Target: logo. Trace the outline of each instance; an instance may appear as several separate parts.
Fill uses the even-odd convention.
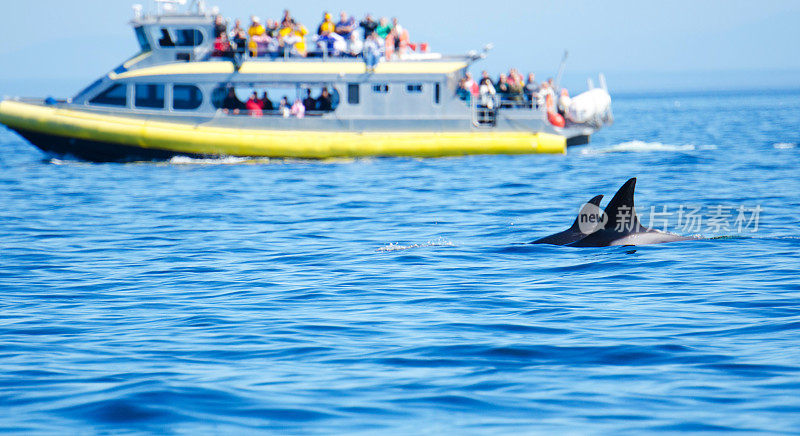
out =
[[[604,213],[598,206],[590,203],[586,203],[581,208],[578,215],[578,226],[580,231],[585,234],[589,234],[600,228],[604,227],[608,221],[608,217]]]

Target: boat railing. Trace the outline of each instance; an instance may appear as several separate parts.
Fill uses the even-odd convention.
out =
[[[517,109],[540,110],[540,106],[535,98],[527,97],[523,95],[518,96],[514,96],[499,94],[490,94],[474,96],[463,94],[459,97],[469,105],[493,109]]]
[[[253,55],[252,40],[248,40],[244,47],[235,47],[225,52],[211,51],[208,57],[241,62],[247,60],[290,60],[294,61],[307,59],[311,60],[334,61],[342,60],[365,59],[362,52],[355,54],[351,52],[331,50],[326,43],[320,43],[312,40],[304,42],[309,49],[302,55],[296,52],[294,46],[266,47],[262,44],[258,44]],[[387,57],[385,53],[381,55],[380,61],[397,61],[460,60],[464,60],[465,56],[445,56],[440,53],[427,52],[427,43],[424,50],[409,50],[400,55],[396,53],[391,57]]]
[[[316,60],[328,61],[333,60],[348,60],[359,59],[363,60],[362,54],[352,55],[347,53],[336,55],[331,54],[327,49],[310,51],[306,52],[305,56],[295,54],[289,49],[279,49],[278,51],[260,52],[255,56],[248,50],[244,51],[222,52],[214,52],[209,55],[210,59],[227,60],[238,62],[249,61],[274,61],[281,60],[285,61]]]

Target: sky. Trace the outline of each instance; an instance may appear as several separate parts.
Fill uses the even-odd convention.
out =
[[[359,0],[280,2],[257,0],[206,0],[209,6],[217,5],[225,17],[247,19],[252,13],[262,18],[278,18],[287,6],[296,18],[315,30],[325,9],[337,15],[342,9],[361,18],[367,11],[378,16],[396,17],[407,28],[413,41],[428,42],[434,51],[453,55],[479,49],[489,42],[495,46],[487,59],[473,67],[476,72],[485,69],[494,75],[511,67],[536,73],[541,78],[555,75],[564,51],[569,50],[565,86],[585,87],[585,79],[604,72],[612,91],[696,90],[715,89],[800,88],[800,1],[794,0],[691,0],[650,1],[616,0],[507,0],[497,5],[486,1],[451,1],[405,0],[401,2],[379,2]],[[0,35],[0,95],[70,96],[138,51],[129,23],[135,2],[151,9],[152,0],[30,0],[3,2],[4,18]]]

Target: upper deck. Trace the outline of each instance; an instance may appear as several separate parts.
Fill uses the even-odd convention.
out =
[[[318,75],[334,76],[339,75],[366,74],[368,69],[363,55],[341,54],[327,48],[329,44],[318,43],[315,36],[310,33],[302,37],[303,48],[300,52],[284,45],[272,47],[255,42],[255,38],[247,39],[245,47],[234,47],[230,53],[221,53],[218,46],[216,23],[221,17],[218,11],[206,9],[202,2],[194,2],[194,8],[182,12],[174,8],[163,9],[162,4],[186,3],[182,1],[158,0],[159,10],[153,14],[144,14],[137,8],[132,23],[141,52],[110,73],[110,78],[127,78],[166,75],[231,74],[254,75],[275,74],[299,76]],[[447,56],[427,51],[427,44],[413,45],[401,53],[381,55],[380,63],[370,73],[381,75],[449,75],[461,72],[471,63],[485,56],[474,52],[464,55]]]

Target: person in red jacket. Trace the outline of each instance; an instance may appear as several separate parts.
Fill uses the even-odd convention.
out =
[[[219,57],[232,58],[234,53],[231,45],[225,33],[215,38],[213,57]]]
[[[255,117],[262,117],[263,113],[260,100],[259,100],[257,92],[253,92],[250,97],[246,104],[246,108],[250,116]]]
[[[473,97],[477,97],[479,94],[479,89],[480,85],[474,80],[471,73],[467,72],[464,78],[465,79],[463,85],[466,90],[468,90]]]

